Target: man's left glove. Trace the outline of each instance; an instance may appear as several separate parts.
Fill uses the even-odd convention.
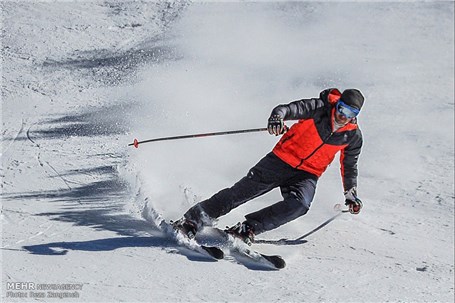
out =
[[[349,212],[352,214],[359,214],[363,206],[362,202],[357,196],[356,188],[354,187],[349,190],[344,192],[345,198],[345,203],[349,208]]]

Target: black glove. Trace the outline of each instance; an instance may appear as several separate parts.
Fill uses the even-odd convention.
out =
[[[283,134],[287,131],[287,127],[285,126],[283,118],[282,118],[278,115],[272,115],[268,120],[268,132],[277,136]]]
[[[359,214],[363,206],[362,202],[357,196],[356,188],[354,187],[349,190],[344,192],[345,198],[345,205],[349,207],[349,212],[352,214]]]

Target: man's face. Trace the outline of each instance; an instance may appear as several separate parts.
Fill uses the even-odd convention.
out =
[[[335,111],[335,120],[338,124],[342,124],[344,125],[350,122],[351,122],[352,119],[355,119],[353,118],[348,118],[342,114],[337,111]]]

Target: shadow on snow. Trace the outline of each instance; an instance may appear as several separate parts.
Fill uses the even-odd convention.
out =
[[[85,241],[65,242],[58,242],[35,245],[27,246],[23,246],[23,248],[33,254],[39,255],[60,256],[65,255],[70,251],[102,252],[111,251],[123,248],[140,248],[155,247],[165,249],[170,253],[179,253],[192,261],[205,262],[216,261],[211,258],[207,257],[185,248],[185,247],[176,246],[174,241],[162,235],[156,234],[158,235],[151,236],[119,237]]]
[[[86,226],[98,230],[108,230],[117,233],[120,237],[83,241],[67,241],[23,246],[24,249],[32,254],[55,256],[65,255],[71,251],[111,251],[123,248],[130,248],[153,247],[165,249],[169,253],[179,253],[191,261],[206,262],[214,261],[213,259],[179,245],[172,239],[168,237],[150,222],[136,218],[124,211],[125,200],[128,192],[128,184],[123,181],[116,175],[111,175],[111,179],[95,182],[71,189],[9,194],[2,197],[5,201],[11,201],[19,199],[25,199],[37,201],[43,200],[66,203],[62,206],[62,211],[39,213],[34,216],[49,216],[50,220],[71,223],[77,226]],[[113,169],[104,166],[99,168],[100,172],[113,172]],[[98,171],[92,168],[88,173],[97,173]]]

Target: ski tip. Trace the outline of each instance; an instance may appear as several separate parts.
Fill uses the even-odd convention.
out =
[[[286,263],[285,260],[280,258],[280,260],[277,260],[275,264],[275,267],[278,269],[282,269],[286,267]]]
[[[137,139],[134,139],[133,146],[136,148],[138,148],[139,143]]]
[[[268,255],[261,254],[262,257],[268,261],[277,269],[282,269],[286,267],[286,263],[284,259],[281,256],[275,255],[272,256]]]
[[[201,245],[202,248],[214,258],[218,260],[220,260],[224,258],[224,253],[221,249],[217,247],[213,247]]]

